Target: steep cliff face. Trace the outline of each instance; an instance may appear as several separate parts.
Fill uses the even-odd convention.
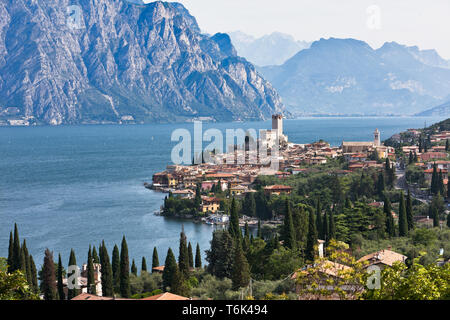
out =
[[[201,34],[196,21],[181,4],[156,2],[145,5],[136,5],[124,0],[58,0],[48,1],[26,0],[3,0],[0,4],[0,107],[18,107],[22,116],[33,117],[44,123],[54,124],[100,122],[118,122],[132,117],[137,122],[164,122],[181,121],[198,117],[212,117],[218,120],[263,119],[275,112],[282,113],[284,109],[279,96],[269,83],[263,79],[251,64],[238,56],[227,34],[218,34],[212,37]]]

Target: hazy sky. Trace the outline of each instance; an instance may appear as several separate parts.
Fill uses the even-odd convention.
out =
[[[260,36],[277,31],[293,35],[296,39],[311,41],[329,37],[354,38],[366,41],[373,47],[377,48],[387,41],[394,41],[409,45],[417,45],[422,49],[436,49],[445,59],[450,59],[450,0],[295,0],[179,0],[196,18],[203,32],[211,33],[235,31],[239,30],[254,36]]]

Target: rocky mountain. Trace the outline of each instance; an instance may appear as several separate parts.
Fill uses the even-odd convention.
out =
[[[259,69],[278,91],[291,112],[298,115],[326,114],[341,115],[413,115],[424,110],[429,106],[443,103],[450,92],[450,69],[442,66],[445,60],[434,53],[420,51],[417,47],[408,47],[392,42],[374,51],[366,42],[350,39],[341,39],[329,38],[314,42],[309,49],[302,50],[281,66],[264,67]]]
[[[156,2],[144,4],[139,0],[56,0],[48,1],[26,0],[1,0],[0,5],[0,107],[4,110],[18,110],[16,116],[36,119],[40,123],[54,124],[119,122],[123,121],[146,122],[166,122],[183,121],[201,117],[211,117],[217,120],[262,119],[269,117],[272,113],[285,111],[280,97],[270,84],[259,74],[253,65],[237,55],[229,37],[225,34],[218,34],[211,37],[202,34],[195,18],[179,3]]]
[[[277,32],[258,38],[251,36],[239,31],[235,32],[230,32],[229,34],[236,49],[238,54],[244,57],[257,66],[281,65],[301,50],[309,48],[311,43],[304,41],[297,41],[290,35]]]
[[[416,114],[416,116],[439,116],[450,117],[450,101],[448,101],[445,103],[435,107]]]

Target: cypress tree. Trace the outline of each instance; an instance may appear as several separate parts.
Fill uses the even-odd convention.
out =
[[[13,257],[12,261],[13,263],[11,271],[12,272],[16,271],[21,269],[21,248],[17,224],[15,224],[14,231],[13,250]]]
[[[141,270],[141,275],[144,271],[145,272],[149,271],[147,269],[147,265],[145,257],[142,257]]]
[[[305,253],[305,257],[307,261],[309,261],[313,262],[316,256],[316,248],[318,239],[317,234],[315,219],[313,211],[310,211],[309,215],[308,232],[306,249]]]
[[[399,236],[402,237],[407,236],[408,232],[408,226],[406,213],[406,209],[404,195],[402,190],[401,194],[399,208]]]
[[[115,245],[113,249],[112,256],[112,263],[111,263],[113,278],[113,283],[114,291],[118,293],[120,292],[120,255],[119,250],[117,245]]]
[[[26,276],[27,272],[26,259],[25,251],[24,253],[23,247],[21,247],[20,254],[20,269],[25,276]]]
[[[447,190],[447,198],[450,199],[450,175],[448,175],[448,179]]]
[[[381,197],[383,196],[385,189],[385,180],[383,172],[380,172],[378,177],[377,188],[377,194]]]
[[[39,292],[39,289],[37,275],[37,269],[33,259],[32,255],[29,255],[30,267],[32,284],[32,288],[35,293]]]
[[[181,233],[180,234],[179,253],[178,262],[178,267],[181,273],[186,277],[189,273],[189,255],[187,245],[187,241],[186,236],[184,232],[184,226]]]
[[[93,260],[94,263],[99,264],[100,262],[100,260],[95,246],[93,246],[92,256]]]
[[[323,217],[322,230],[323,240],[325,240],[327,244],[329,241],[329,214],[327,209]]]
[[[10,233],[9,244],[8,253],[7,264],[8,268],[8,272],[11,273],[13,272],[14,260],[14,244],[12,230]]]
[[[414,229],[414,224],[412,206],[412,199],[409,189],[408,191],[406,203],[406,213],[407,219],[408,231],[410,231]]]
[[[120,292],[121,296],[125,298],[129,298],[131,294],[130,287],[129,277],[130,269],[130,265],[129,260],[127,243],[125,237],[124,235],[121,246],[120,263]]]
[[[158,248],[154,247],[152,258],[152,271],[153,273],[153,268],[158,267],[160,265],[159,262],[158,254],[157,249]]]
[[[95,272],[93,262],[93,258],[92,253],[91,246],[89,246],[88,256],[87,265],[87,289],[88,293],[92,294],[96,294],[96,293]]]
[[[446,139],[446,144],[445,149],[446,151],[450,151],[449,139]]]
[[[284,242],[284,246],[290,249],[294,249],[296,244],[295,233],[292,214],[289,201],[290,200],[286,199],[285,204],[285,216],[283,226],[283,232],[282,234]]]
[[[439,171],[438,182],[438,192],[442,195],[446,194],[445,193],[445,188],[443,179],[442,170]]]
[[[200,184],[197,184],[196,189],[196,191],[194,201],[194,205],[196,210],[199,210],[199,208],[202,203],[201,195],[201,191]]]
[[[201,253],[199,244],[197,243],[196,249],[195,264],[195,268],[202,268],[202,266]]]
[[[189,268],[194,268],[194,264],[193,251],[191,243],[189,241],[188,248],[189,265]]]
[[[57,287],[59,298],[59,300],[65,300],[66,297],[65,296],[63,284],[63,268],[62,263],[61,256],[59,253],[58,259],[57,278]]]
[[[69,267],[73,266],[77,266],[76,258],[75,253],[73,249],[71,249],[69,260],[69,264],[68,265]],[[79,289],[74,288],[72,289],[68,288],[68,300],[70,300],[77,296],[80,292]],[[68,279],[76,272],[74,271],[67,274]],[[78,285],[78,279],[75,279],[75,283],[72,284],[77,285]]]
[[[188,290],[184,283],[184,280],[182,272],[177,267],[174,272],[172,277],[172,281],[170,287],[170,292],[177,295],[184,296],[188,295],[187,290],[188,292]]]
[[[137,271],[138,273],[137,268],[135,262],[135,261],[133,258],[132,260],[131,273],[135,275],[136,277],[137,275]]]
[[[232,272],[232,289],[237,290],[240,288],[245,287],[249,284],[250,278],[250,268],[246,258],[243,251],[241,243],[237,241],[236,245],[234,257],[234,262]]]
[[[30,265],[29,260],[29,254],[26,243],[26,239],[23,240],[22,248],[22,252],[23,258],[25,261],[23,262],[25,265],[25,272],[27,280],[27,281],[31,286],[32,284],[32,278]]]
[[[437,207],[433,207],[433,227],[440,227],[440,222],[438,209]]]
[[[56,283],[56,275],[55,268],[53,260],[53,254],[46,248],[45,253],[42,274],[42,291],[45,300],[56,300],[57,296]]]
[[[336,239],[336,232],[335,223],[334,214],[334,210],[330,212],[329,219],[329,239]]]
[[[256,204],[253,193],[246,193],[243,203],[242,207],[242,211],[243,215],[246,215],[252,217],[256,216]]]
[[[171,249],[172,248],[169,248],[166,257],[164,270],[162,275],[163,285],[163,290],[167,292],[167,288],[172,286],[173,277],[178,270],[177,264],[175,258],[175,257]]]
[[[435,195],[437,194],[438,190],[438,183],[437,178],[438,180],[437,168],[436,163],[434,163],[433,168],[431,183],[431,185],[430,189],[432,194]]]
[[[242,236],[241,231],[239,225],[239,219],[237,205],[235,198],[233,197],[231,205],[231,211],[229,224],[229,228],[228,230],[231,236],[236,239],[240,240]]]
[[[322,217],[321,210],[320,199],[317,199],[316,210],[316,224],[317,236],[321,239],[323,239],[323,235],[322,233],[323,229],[322,224]]]
[[[105,244],[103,240],[101,247],[100,248],[100,260],[102,276],[101,277],[102,291],[102,295],[108,297],[114,297],[113,274],[112,267],[110,261],[109,255]]]
[[[450,228],[450,214],[448,214],[447,217],[447,227]]]
[[[389,237],[393,237],[395,236],[394,221],[392,214],[392,211],[391,204],[388,198],[385,195],[384,203],[384,207],[383,211],[384,211],[386,217],[385,221],[386,225],[386,233]]]

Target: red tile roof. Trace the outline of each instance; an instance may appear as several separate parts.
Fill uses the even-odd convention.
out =
[[[167,292],[165,293],[160,294],[153,296],[141,299],[142,300],[189,300],[191,299],[184,297]]]

